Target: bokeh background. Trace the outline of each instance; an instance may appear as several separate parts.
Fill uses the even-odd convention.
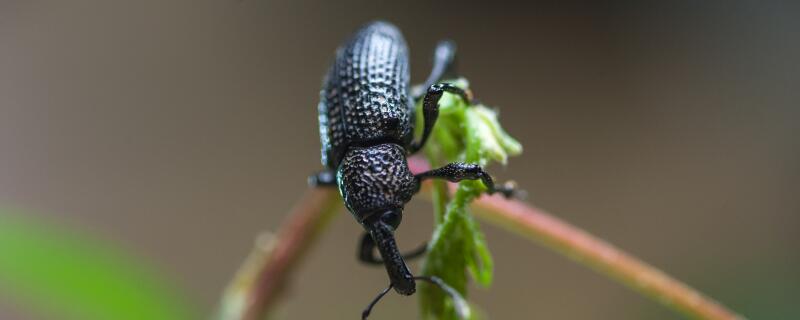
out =
[[[401,27],[411,48],[413,79],[420,82],[427,74],[435,41],[449,37],[459,44],[460,68],[482,101],[500,108],[502,124],[526,147],[523,155],[491,170],[500,180],[513,179],[529,192],[529,201],[623,248],[754,319],[800,319],[800,141],[800,89],[800,6],[795,2],[725,2],[520,4],[497,1],[428,2],[424,1],[37,1],[1,0],[0,5],[0,205],[122,248],[146,265],[202,319],[213,312],[223,288],[251,248],[255,234],[276,228],[306,187],[307,174],[320,169],[316,108],[321,80],[337,45],[363,22],[385,18]],[[492,289],[472,290],[472,298],[492,319],[677,319],[678,315],[567,259],[489,225],[483,225],[497,266]],[[299,270],[281,312],[286,319],[351,319],[386,282],[385,271],[362,266],[353,258],[360,227],[346,214],[337,218]],[[402,247],[413,247],[431,234],[431,206],[419,198],[409,206],[398,236]],[[16,299],[14,288],[0,286],[0,319],[62,319],[40,309],[39,299]],[[376,319],[415,319],[417,299],[391,295],[376,309]]]

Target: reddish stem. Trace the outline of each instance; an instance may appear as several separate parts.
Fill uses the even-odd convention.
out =
[[[638,291],[667,306],[694,318],[722,320],[745,319],[711,299],[655,268],[574,226],[538,209],[518,201],[505,199],[499,196],[483,196],[472,203],[477,216],[541,243],[557,252],[594,269]],[[308,191],[292,211],[269,248],[258,246],[236,278],[223,301],[223,309],[231,305],[243,309],[223,315],[224,320],[263,320],[278,298],[294,267],[315,241],[317,236],[341,205],[341,200],[334,188],[316,188]],[[413,158],[408,161],[413,172],[421,172],[429,167],[423,159]],[[235,299],[243,295],[244,301],[240,307]]]
[[[483,196],[473,203],[472,207],[476,209],[476,216],[541,243],[559,253],[596,270],[646,295],[670,308],[676,309],[686,315],[698,319],[713,319],[724,320],[745,319],[703,294],[646,263],[624,252],[610,244],[537,208],[496,195],[494,196]]]
[[[266,258],[261,266],[256,266],[256,274],[252,284],[246,286],[244,310],[240,314],[242,320],[262,320],[278,299],[290,277],[295,265],[299,262],[317,238],[321,232],[341,206],[341,200],[335,188],[313,188],[307,191],[290,213],[270,247]],[[256,248],[260,250],[264,248]]]

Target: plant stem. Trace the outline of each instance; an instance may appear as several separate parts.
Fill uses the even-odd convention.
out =
[[[745,319],[715,301],[655,268],[580,229],[545,212],[516,200],[510,200],[497,196],[484,195],[472,203],[478,217],[543,244],[553,250],[614,279],[673,309],[693,318],[720,320]],[[260,320],[266,317],[279,296],[293,268],[314,242],[320,232],[341,206],[341,199],[334,188],[313,188],[306,193],[281,227],[278,236],[265,243],[258,244],[236,276],[223,297],[221,320]],[[418,158],[410,158],[409,164],[413,172],[421,172],[428,168],[427,162]],[[423,192],[430,192],[430,184],[426,183]]]
[[[222,300],[219,319],[230,320],[262,320],[268,316],[288,281],[294,268],[305,254],[334,215],[342,206],[341,198],[335,188],[320,188],[310,188],[292,210],[282,225],[277,235],[273,237],[259,237],[253,250],[228,287]]]
[[[681,313],[692,318],[725,320],[744,319],[715,301],[683,283],[606,242],[541,210],[518,201],[508,200],[498,195],[491,196],[485,195],[472,203],[478,217],[543,244],[555,251],[612,278]]]

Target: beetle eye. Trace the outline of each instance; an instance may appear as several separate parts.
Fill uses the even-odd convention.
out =
[[[402,212],[398,210],[392,210],[384,213],[381,217],[381,221],[386,224],[390,226],[394,229],[397,229],[402,219]]]

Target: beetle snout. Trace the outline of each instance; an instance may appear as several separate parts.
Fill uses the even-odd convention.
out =
[[[414,279],[409,275],[408,277],[404,277],[403,279],[399,281],[393,282],[394,290],[399,294],[408,296],[414,294],[416,291],[416,283]]]

